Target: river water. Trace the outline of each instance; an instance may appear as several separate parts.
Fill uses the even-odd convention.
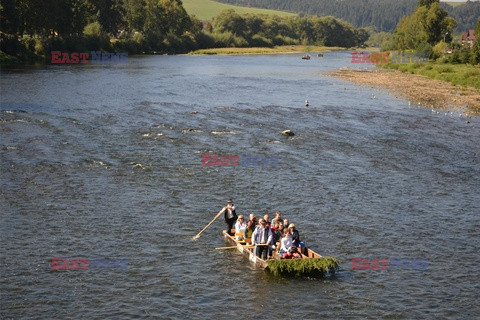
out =
[[[158,56],[130,57],[127,64],[83,65],[6,68],[1,69],[0,146],[1,318],[60,318],[127,319],[131,318],[188,319],[264,318],[268,319],[371,318],[395,319],[430,318],[476,318],[480,313],[480,216],[480,118],[414,106],[382,89],[353,84],[326,76],[326,72],[350,65],[349,52],[332,52],[305,62],[299,54],[262,56]],[[322,255],[331,255],[343,260],[337,276],[320,279],[278,279],[256,268],[235,250],[213,250],[226,244],[220,235],[225,223],[220,218],[195,241],[191,240],[227,202],[232,197],[239,213],[273,214],[278,209],[295,224],[305,242]],[[127,259],[128,268],[51,270],[51,257]],[[241,156],[246,154],[278,157],[278,166],[201,166],[201,154]],[[419,259],[429,265],[425,268],[352,269],[352,257],[370,259]],[[286,128],[297,133],[292,138],[279,135]]]

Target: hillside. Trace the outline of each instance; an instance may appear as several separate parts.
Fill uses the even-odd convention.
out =
[[[283,16],[295,16],[296,14],[284,11],[274,10],[255,8],[253,7],[232,5],[210,0],[182,0],[183,4],[186,10],[190,14],[194,14],[198,18],[202,20],[211,20],[215,16],[219,14],[222,10],[227,9],[234,9],[237,13],[242,14],[246,13],[261,14],[265,14]]]
[[[391,32],[399,22],[401,18],[412,13],[416,8],[418,0],[350,0],[346,1],[332,0],[297,0],[293,1],[289,0],[218,0],[221,2],[237,5],[280,10],[299,13],[301,15],[333,16],[349,22],[357,27],[368,27],[372,26],[378,31],[384,31]],[[480,1],[471,1],[460,4],[454,7],[444,2],[440,4],[458,23],[457,31],[460,32],[469,29],[473,29],[477,20],[480,15]]]

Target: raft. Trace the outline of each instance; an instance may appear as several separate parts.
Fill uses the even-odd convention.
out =
[[[337,271],[340,261],[337,259],[329,256],[324,257],[307,247],[300,251],[300,248],[297,248],[298,252],[302,254],[302,259],[280,259],[280,255],[278,253],[274,252],[271,259],[264,260],[254,254],[254,248],[247,246],[242,242],[236,241],[234,237],[228,234],[225,229],[222,233],[225,240],[233,246],[259,268],[270,272],[276,275],[305,276],[323,276],[327,274],[333,274]]]

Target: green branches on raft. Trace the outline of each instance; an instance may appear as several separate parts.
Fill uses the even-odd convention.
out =
[[[338,268],[340,260],[329,256],[318,258],[294,259],[267,260],[268,270],[275,276],[297,276],[316,277],[323,276],[328,273],[334,273]]]

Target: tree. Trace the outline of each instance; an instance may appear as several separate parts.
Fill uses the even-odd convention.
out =
[[[474,31],[476,39],[474,43],[472,48],[471,63],[475,65],[478,64],[480,64],[480,19],[478,19],[475,30]]]
[[[213,26],[215,30],[222,33],[226,32],[230,32],[237,36],[245,36],[246,30],[246,22],[243,17],[238,14],[232,9],[225,9],[218,15],[213,19]]]
[[[419,8],[421,6],[426,6],[427,8],[431,6],[432,4],[437,3],[438,5],[439,1],[440,0],[419,0],[418,2],[419,4],[418,3]]]
[[[194,20],[187,14],[180,0],[146,0],[145,13],[145,22],[143,26],[143,30],[148,41],[152,49],[157,50],[169,50],[182,49],[184,40],[192,43],[195,33],[200,31],[198,19]]]
[[[394,46],[398,49],[404,50],[407,49],[417,49],[424,48],[427,46],[432,47],[441,40],[450,40],[452,32],[456,25],[455,21],[449,17],[447,12],[439,6],[438,2],[433,2],[429,7],[425,6],[419,6],[414,13],[409,16],[403,18],[399,23],[394,31]]]
[[[142,30],[144,25],[146,16],[145,7],[146,5],[145,0],[124,0],[125,16],[126,21],[128,30],[131,31],[137,30]]]
[[[109,33],[113,35],[117,35],[120,28],[124,27],[124,21],[123,17],[125,13],[122,0],[89,0],[95,8],[96,15],[96,19],[100,24],[105,32]]]

